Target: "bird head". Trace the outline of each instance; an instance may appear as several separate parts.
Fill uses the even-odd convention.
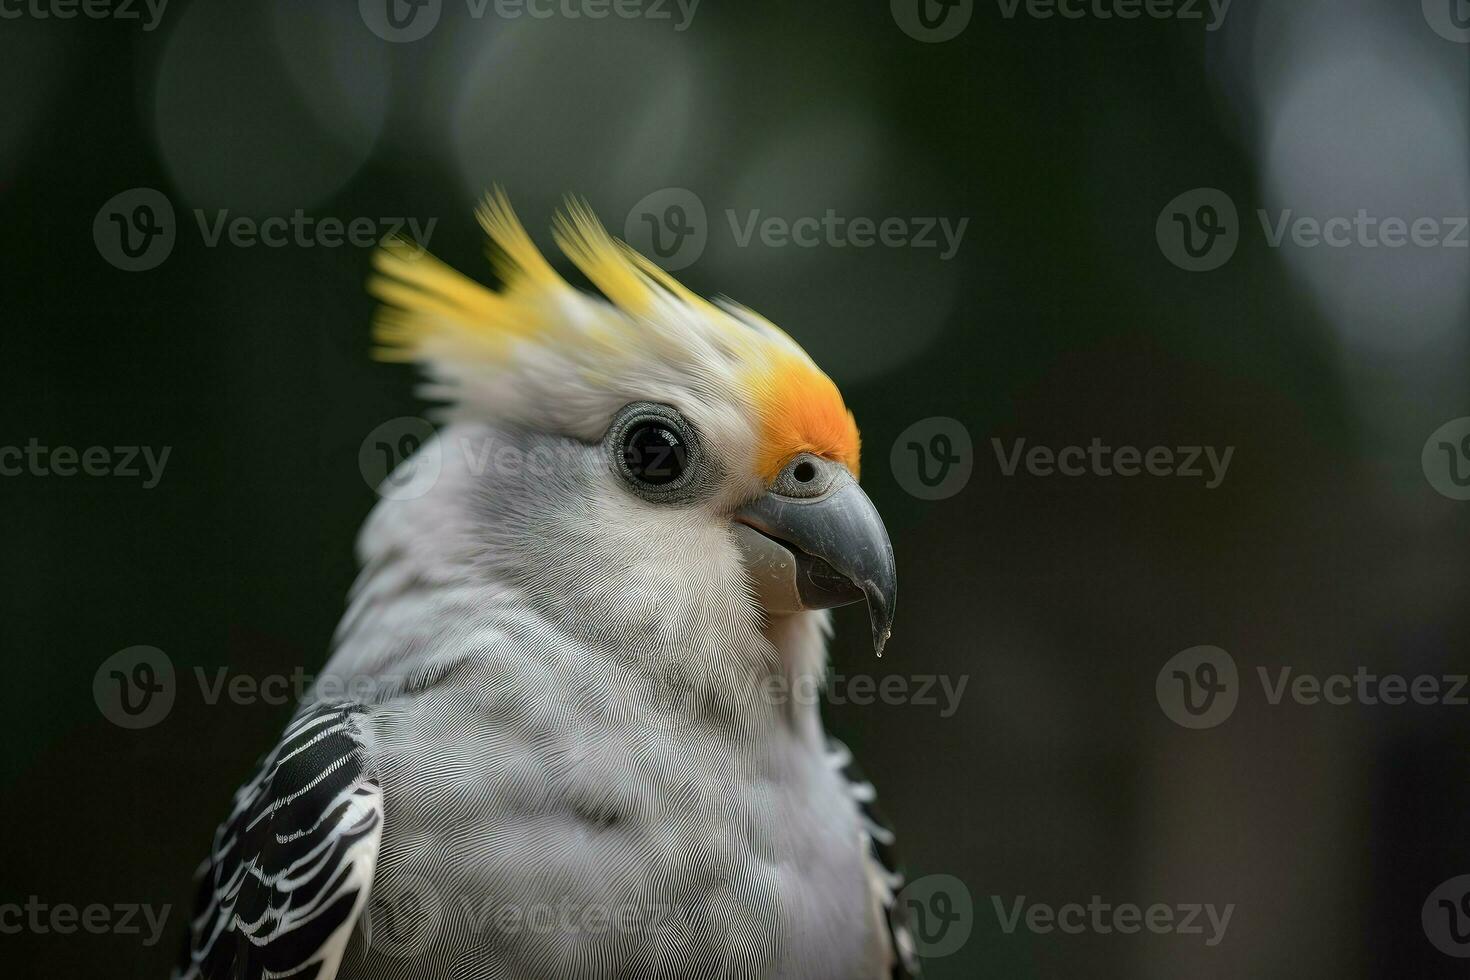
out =
[[[519,500],[500,520],[539,527],[540,549],[559,558],[536,562],[544,582],[579,582],[611,611],[627,604],[614,565],[637,571],[645,601],[671,601],[647,587],[667,561],[690,596],[726,590],[769,622],[791,614],[867,601],[875,650],[881,654],[895,613],[896,577],[892,547],[878,513],[859,485],[859,432],[836,386],[788,334],[738,303],[701,299],[631,247],[610,237],[585,205],[572,201],[553,223],[554,241],[602,296],[569,286],[544,257],[498,191],[478,211],[501,288],[489,290],[406,242],[389,242],[377,253],[371,291],[383,303],[376,325],[379,357],[416,362],[428,377],[427,396],[445,403],[449,421],[532,434],[550,454],[547,472],[508,491]],[[568,538],[577,538],[577,549],[556,550]]]

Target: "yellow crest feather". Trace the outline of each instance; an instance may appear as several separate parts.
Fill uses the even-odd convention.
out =
[[[590,437],[624,398],[683,398],[686,412],[713,395],[744,406],[751,417],[753,468],[762,478],[771,479],[796,452],[809,452],[842,461],[857,473],[859,445],[857,428],[834,384],[790,337],[770,322],[734,303],[713,304],[692,293],[662,268],[608,234],[585,203],[572,198],[554,220],[553,237],[561,250],[613,305],[601,304],[572,287],[549,265],[498,187],[477,208],[477,218],[489,237],[488,252],[504,289],[490,290],[407,242],[389,241],[376,253],[369,291],[383,303],[375,322],[376,356],[387,361],[422,361],[444,386],[475,386],[481,401],[501,411],[565,413],[564,426]],[[517,384],[525,388],[535,405],[515,405]],[[511,365],[521,344],[527,347],[526,358]]]

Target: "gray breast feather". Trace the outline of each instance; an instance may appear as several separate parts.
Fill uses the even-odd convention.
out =
[[[511,647],[461,660],[431,687],[379,705],[372,715],[373,769],[384,791],[384,839],[366,925],[342,963],[343,980],[421,977],[879,977],[887,957],[872,928],[862,819],[840,773],[829,764],[823,747],[809,746],[772,713],[768,738],[753,742],[743,730],[699,712],[684,713],[590,650],[531,656]]]

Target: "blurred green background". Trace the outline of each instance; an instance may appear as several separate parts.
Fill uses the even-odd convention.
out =
[[[864,484],[890,524],[903,598],[888,656],[873,662],[860,608],[837,614],[835,672],[968,677],[956,712],[913,703],[829,706],[829,727],[855,749],[899,831],[911,878],[948,873],[966,885],[971,935],[956,953],[925,961],[929,977],[1462,977],[1465,963],[1431,944],[1420,915],[1433,889],[1470,868],[1470,706],[1269,703],[1256,671],[1453,675],[1470,671],[1470,505],[1435,491],[1420,457],[1431,432],[1470,413],[1470,249],[1273,244],[1257,213],[1451,219],[1470,213],[1470,49],[1419,3],[1237,0],[1223,16],[1106,18],[1112,0],[1049,17],[995,0],[923,8],[939,27],[918,28],[916,0],[835,5],[715,0],[638,17],[509,17],[444,0],[432,30],[416,41],[380,37],[372,4],[171,0],[157,20],[36,17],[34,5],[1,20],[0,224],[5,228],[2,445],[172,447],[162,478],[4,475],[4,685],[0,902],[173,904],[161,944],[126,935],[0,934],[0,962],[11,976],[163,976],[182,936],[191,874],[236,786],[290,716],[290,704],[206,703],[192,674],[258,677],[319,669],[353,574],[352,537],[376,498],[357,463],[365,437],[384,421],[420,413],[409,370],[368,359],[367,248],[307,238],[276,247],[209,240],[220,219],[286,217],[432,221],[431,250],[488,280],[472,205],[499,181],[539,239],[564,193],[584,195],[614,233],[693,228],[663,205],[698,201],[704,244],[677,274],[700,293],[729,293],[787,328],[839,382],[864,431]],[[1089,445],[1235,447],[1226,478],[1005,475],[995,447]],[[1226,936],[1004,931],[994,904],[1089,902],[1235,905]],[[1228,650],[1240,670],[1239,706],[1222,725],[1189,731],[1161,711],[1154,681],[1170,656],[1205,643]],[[180,686],[168,718],[138,731],[112,725],[93,700],[93,673],[114,652],[141,643],[167,652]],[[832,212],[847,219],[966,222],[957,246],[741,243],[751,213],[789,220]],[[1169,203],[1194,188],[1217,188],[1235,205],[1238,246],[1217,269],[1191,272],[1171,261]],[[937,501],[918,497],[906,430],[953,418],[970,441],[970,479]],[[173,244],[152,268],[131,272],[107,230],[132,221],[135,188],[159,191],[172,209]]]

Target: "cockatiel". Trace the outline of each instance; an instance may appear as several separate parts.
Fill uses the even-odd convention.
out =
[[[178,975],[187,978],[774,978],[886,978],[912,975],[912,943],[899,915],[892,840],[846,750],[825,738],[814,696],[825,670],[830,607],[866,599],[878,653],[889,636],[897,589],[892,547],[877,512],[858,484],[859,432],[835,385],[788,335],[734,302],[705,302],[602,228],[584,205],[572,203],[554,224],[556,244],[606,299],[572,288],[553,270],[497,191],[478,212],[503,289],[492,292],[404,242],[386,245],[375,258],[381,354],[421,365],[430,396],[447,404],[443,428],[403,466],[428,475],[425,493],[385,493],[359,536],[361,568],[327,666],[276,747],[238,794],[199,873],[197,905]]]

